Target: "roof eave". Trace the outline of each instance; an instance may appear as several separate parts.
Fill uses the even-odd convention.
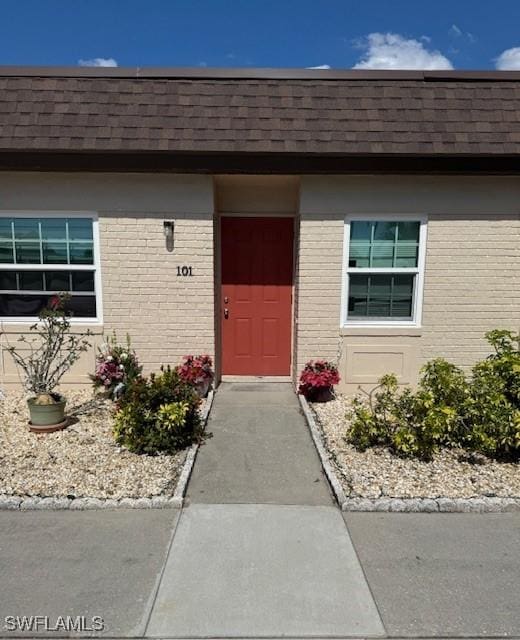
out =
[[[0,171],[46,171],[125,172],[214,174],[290,174],[294,175],[317,174],[460,174],[468,175],[485,174],[520,175],[520,154],[432,154],[428,155],[406,154],[350,154],[241,153],[149,152],[106,152],[96,151],[80,152],[36,151],[28,149],[14,151],[0,150]]]
[[[263,68],[243,67],[237,68],[187,67],[89,67],[67,66],[0,66],[0,77],[89,77],[145,79],[187,79],[238,80],[242,79],[289,80],[357,80],[361,81],[374,80],[456,81],[520,81],[520,71],[460,70],[392,70],[342,69],[274,68]]]

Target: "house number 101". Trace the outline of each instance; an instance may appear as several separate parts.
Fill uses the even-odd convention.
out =
[[[177,276],[179,276],[188,277],[193,275],[192,270],[192,266],[182,265],[184,266],[177,266]]]

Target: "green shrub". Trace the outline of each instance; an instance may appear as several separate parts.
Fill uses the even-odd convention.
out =
[[[451,383],[449,363],[439,359],[429,363],[423,374],[417,392],[407,388],[400,392],[395,375],[387,375],[382,377],[379,385],[370,395],[368,404],[358,398],[354,400],[347,437],[354,445],[363,450],[374,445],[387,446],[399,455],[429,459],[440,444],[452,443],[455,434],[461,431],[457,409],[451,405],[449,396],[440,402],[435,390],[441,374]],[[455,367],[453,379],[460,373]],[[458,395],[452,389],[454,397]],[[439,370],[439,378],[435,373]]]
[[[470,448],[489,456],[515,458],[520,457],[520,336],[506,330],[495,330],[486,334],[486,338],[496,351],[486,359],[476,364],[472,371],[470,398],[465,407],[466,419],[472,425],[468,444]]]
[[[518,459],[520,452],[520,336],[508,331],[496,330],[485,335],[496,352],[475,365],[468,380],[461,369],[441,358],[432,360],[423,367],[416,391],[408,389],[400,390],[395,375],[386,375],[369,395],[368,402],[355,398],[349,417],[348,440],[362,450],[375,445],[387,446],[400,455],[429,459],[439,446],[458,446],[499,458],[504,457]]]
[[[198,409],[200,399],[193,386],[182,380],[177,372],[168,367],[161,370],[160,374],[152,374],[147,378],[140,378],[133,381],[118,402],[115,416],[114,435],[117,442],[134,452],[152,454],[160,452],[172,453],[191,444],[202,436],[202,429]]]

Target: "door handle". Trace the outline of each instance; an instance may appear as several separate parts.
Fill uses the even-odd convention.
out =
[[[228,308],[225,308],[224,311],[224,318],[227,319],[228,319],[229,315],[229,311]]]

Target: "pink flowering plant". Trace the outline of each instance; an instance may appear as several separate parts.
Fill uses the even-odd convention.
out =
[[[90,376],[95,389],[103,391],[111,398],[115,399],[122,395],[130,383],[141,376],[142,371],[142,367],[139,363],[135,352],[131,347],[130,337],[127,334],[126,345],[119,344],[115,332],[99,349],[96,358],[95,374]]]
[[[205,395],[214,377],[213,365],[211,357],[207,354],[195,356],[193,355],[184,355],[182,364],[177,367],[176,370],[182,380],[191,384],[201,391],[201,396]]]
[[[310,360],[305,366],[300,376],[298,392],[311,400],[316,397],[316,395],[325,390],[332,390],[333,386],[340,382],[340,378],[337,367],[333,364],[324,360],[318,360],[314,361]]]

